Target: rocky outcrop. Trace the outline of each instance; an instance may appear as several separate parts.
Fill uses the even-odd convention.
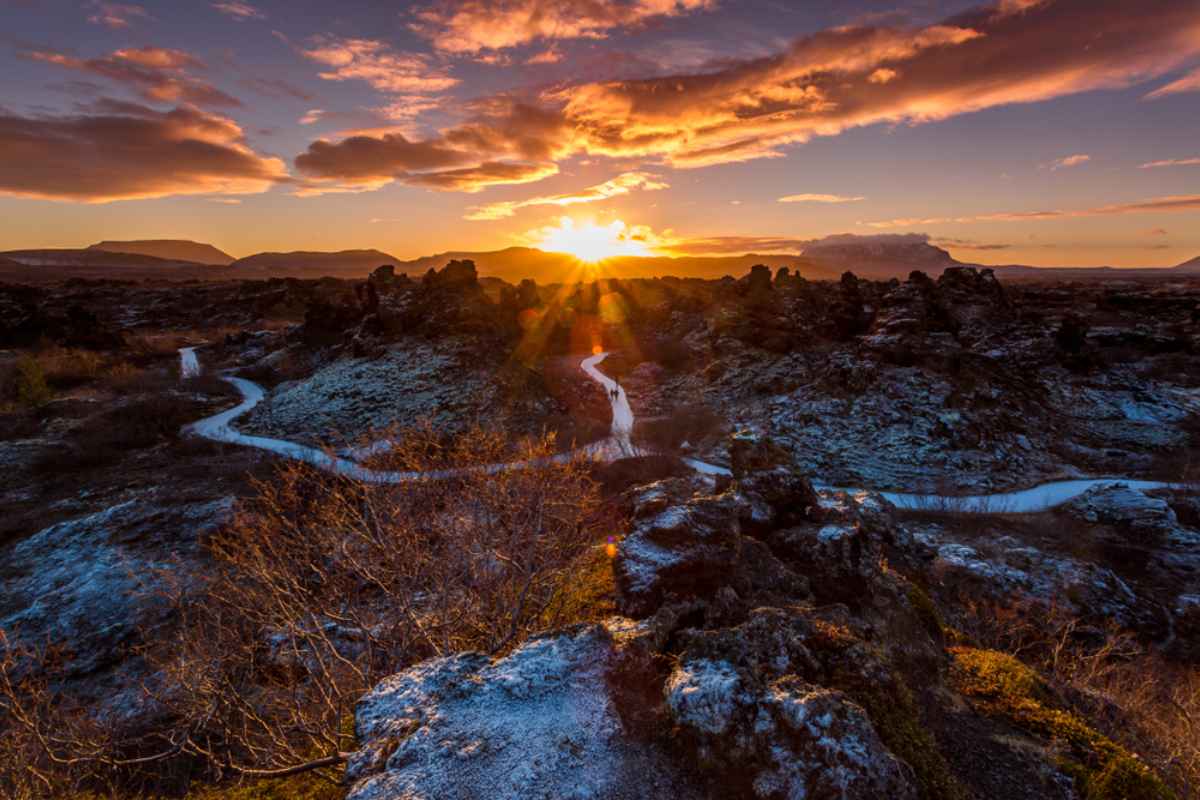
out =
[[[893,748],[913,749],[894,721],[918,724],[904,676],[937,683],[939,650],[907,598],[908,583],[881,564],[883,544],[891,529],[890,509],[876,497],[819,496],[769,440],[744,434],[731,442],[735,479],[671,478],[631,491],[626,499],[634,527],[619,546],[614,565],[621,611],[642,619],[615,618],[534,638],[501,660],[470,654],[425,662],[384,681],[357,706],[356,729],[363,748],[350,763],[351,800],[399,797],[594,797],[917,798],[918,774]],[[831,601],[853,588],[853,605]],[[877,729],[872,714],[885,714],[889,727]],[[846,536],[819,535],[827,526],[837,526]],[[816,533],[814,550],[805,543],[808,529]],[[810,583],[821,588],[814,606]]]
[[[911,768],[895,757],[881,741],[866,712],[844,692],[812,681],[827,679],[823,662],[828,643],[808,615],[761,608],[737,628],[712,631],[685,631],[687,646],[665,684],[666,704],[685,751],[730,795],[752,797],[916,798],[917,794]]]
[[[647,635],[645,627],[616,618],[603,625],[588,625],[532,639],[505,658],[493,660],[477,653],[428,661],[385,680],[361,700],[356,709],[356,734],[362,745],[349,764],[346,777],[352,786],[347,800],[450,800],[484,798],[523,800],[573,798],[580,800],[630,800],[647,797],[699,798],[703,796],[656,743],[642,739],[622,717],[623,690],[644,691],[638,684],[652,668],[649,651],[639,642]]]
[[[153,594],[164,574],[187,580],[173,560],[195,558],[199,539],[229,520],[233,507],[233,498],[187,504],[151,493],[127,500],[102,511],[53,525],[0,552],[0,573],[5,575],[5,590],[0,600],[0,627],[32,647],[54,645],[66,653],[64,675],[76,679],[119,664],[125,657],[125,651],[145,629],[160,621],[164,610]]]

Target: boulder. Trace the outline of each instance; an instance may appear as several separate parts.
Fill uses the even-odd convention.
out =
[[[741,535],[741,520],[750,516],[750,507],[745,497],[731,488],[719,494],[708,494],[703,483],[693,477],[663,480],[635,492],[632,502],[634,523],[631,533],[619,544],[614,570],[618,589],[618,605],[623,613],[636,617],[648,616],[669,600],[709,599],[725,587],[733,591],[724,604],[727,608],[739,606],[741,596],[797,598],[808,596],[808,584],[779,560],[765,544]]]
[[[912,770],[885,747],[864,709],[841,690],[817,684],[831,671],[818,654],[831,651],[827,638],[808,616],[765,607],[736,629],[684,632],[685,649],[664,686],[667,709],[677,729],[679,744],[691,761],[700,765],[724,796],[760,797],[913,798],[917,796]],[[863,685],[889,679],[867,656],[861,656],[855,681]],[[842,672],[854,660],[843,658]]]

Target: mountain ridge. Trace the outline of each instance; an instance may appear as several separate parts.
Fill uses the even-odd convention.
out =
[[[89,246],[86,250],[97,250],[114,253],[124,253],[161,258],[168,260],[188,262],[218,266],[227,266],[235,261],[234,257],[211,244],[182,239],[145,239],[141,240],[105,240]]]

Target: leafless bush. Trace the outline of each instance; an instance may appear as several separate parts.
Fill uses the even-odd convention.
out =
[[[284,467],[276,480],[261,484],[255,502],[242,511],[230,531],[210,543],[217,565],[202,592],[183,592],[175,598],[183,620],[177,638],[158,654],[160,667],[177,689],[172,698],[176,717],[194,722],[190,745],[216,765],[244,774],[275,774],[298,767],[336,764],[352,742],[345,724],[355,700],[380,678],[419,659],[475,649],[495,654],[519,642],[533,627],[555,621],[557,602],[576,562],[601,535],[598,491],[583,461],[553,462],[551,442],[531,444],[521,456],[535,466],[517,469],[488,469],[511,453],[504,436],[476,429],[448,447],[429,429],[403,437],[387,457],[390,469],[427,473],[467,465],[468,471],[440,479],[381,486],[332,477],[296,463]]]
[[[53,796],[73,786],[103,787],[124,781],[127,788],[147,791],[149,775],[200,769],[206,779],[282,777],[310,771],[336,781],[353,740],[351,720],[354,703],[380,679],[419,660],[469,650],[501,654],[534,630],[575,620],[580,612],[575,575],[595,573],[596,548],[612,525],[601,511],[599,491],[586,461],[552,459],[552,441],[529,442],[520,456],[529,466],[509,469],[488,468],[511,459],[512,447],[503,435],[476,429],[449,445],[427,428],[400,439],[388,457],[388,468],[437,475],[397,485],[379,485],[333,476],[299,463],[288,463],[243,506],[228,529],[206,542],[213,564],[199,576],[166,569],[151,582],[176,611],[169,630],[147,631],[142,654],[157,676],[145,689],[164,724],[131,756],[97,724],[63,726],[62,703],[45,680],[0,683],[0,702],[17,723],[0,722],[0,755],[7,764],[0,790],[21,784],[23,796]]]
[[[1063,608],[1037,603],[1020,603],[1011,605],[979,604],[968,606],[963,621],[967,636],[983,647],[1009,653],[1038,669],[1045,679],[1100,730],[1143,757],[1185,796],[1196,796],[1200,789],[1200,665],[1172,662],[1140,644],[1133,634],[1114,625],[1102,628],[1086,625]]]

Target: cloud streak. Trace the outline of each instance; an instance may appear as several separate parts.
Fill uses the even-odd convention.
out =
[[[862,223],[872,228],[889,228],[944,224],[958,224],[980,222],[1015,222],[1103,216],[1116,216],[1132,214],[1163,212],[1185,212],[1200,211],[1200,195],[1176,195],[1145,199],[1127,203],[1113,204],[1083,209],[1064,209],[1018,212],[1002,212],[968,216],[950,217],[902,218]]]
[[[806,203],[839,204],[858,202],[866,199],[861,196],[846,196],[831,194],[795,194],[778,198],[777,202],[782,203]]]
[[[1140,165],[1140,169],[1149,169],[1179,166],[1193,166],[1200,165],[1200,157],[1190,158],[1162,160],[1144,163]]]
[[[131,103],[101,101],[92,113],[69,116],[26,117],[0,112],[0,194],[20,197],[97,203],[185,194],[214,194],[233,195],[260,193],[288,179],[283,161],[258,154],[245,144],[242,128],[226,117],[182,106],[166,113]]]
[[[32,51],[25,54],[30,59],[103,77],[115,82],[134,88],[143,99],[155,102],[188,103],[205,107],[240,107],[240,101],[209,84],[190,75],[188,69],[204,69],[204,63],[184,51],[148,46],[138,48],[119,49],[107,56],[88,59],[81,59],[55,51]]]
[[[266,14],[250,4],[236,0],[227,0],[224,2],[213,2],[212,7],[217,11],[238,21],[245,21],[255,19],[263,20],[267,18]]]
[[[1200,69],[1196,69],[1183,77],[1147,94],[1144,99],[1152,100],[1158,99],[1176,94],[1200,91]]]
[[[93,0],[88,5],[95,11],[87,17],[90,23],[100,25],[114,29],[129,28],[133,19],[150,19],[149,13],[141,5],[100,2]]]
[[[629,194],[635,191],[654,191],[670,188],[668,184],[652,174],[641,172],[627,172],[602,183],[581,190],[577,192],[535,197],[519,201],[502,201],[480,206],[470,209],[464,218],[473,221],[489,221],[511,217],[521,208],[537,206],[552,206],[565,207],[573,205],[603,201],[615,197]]]

